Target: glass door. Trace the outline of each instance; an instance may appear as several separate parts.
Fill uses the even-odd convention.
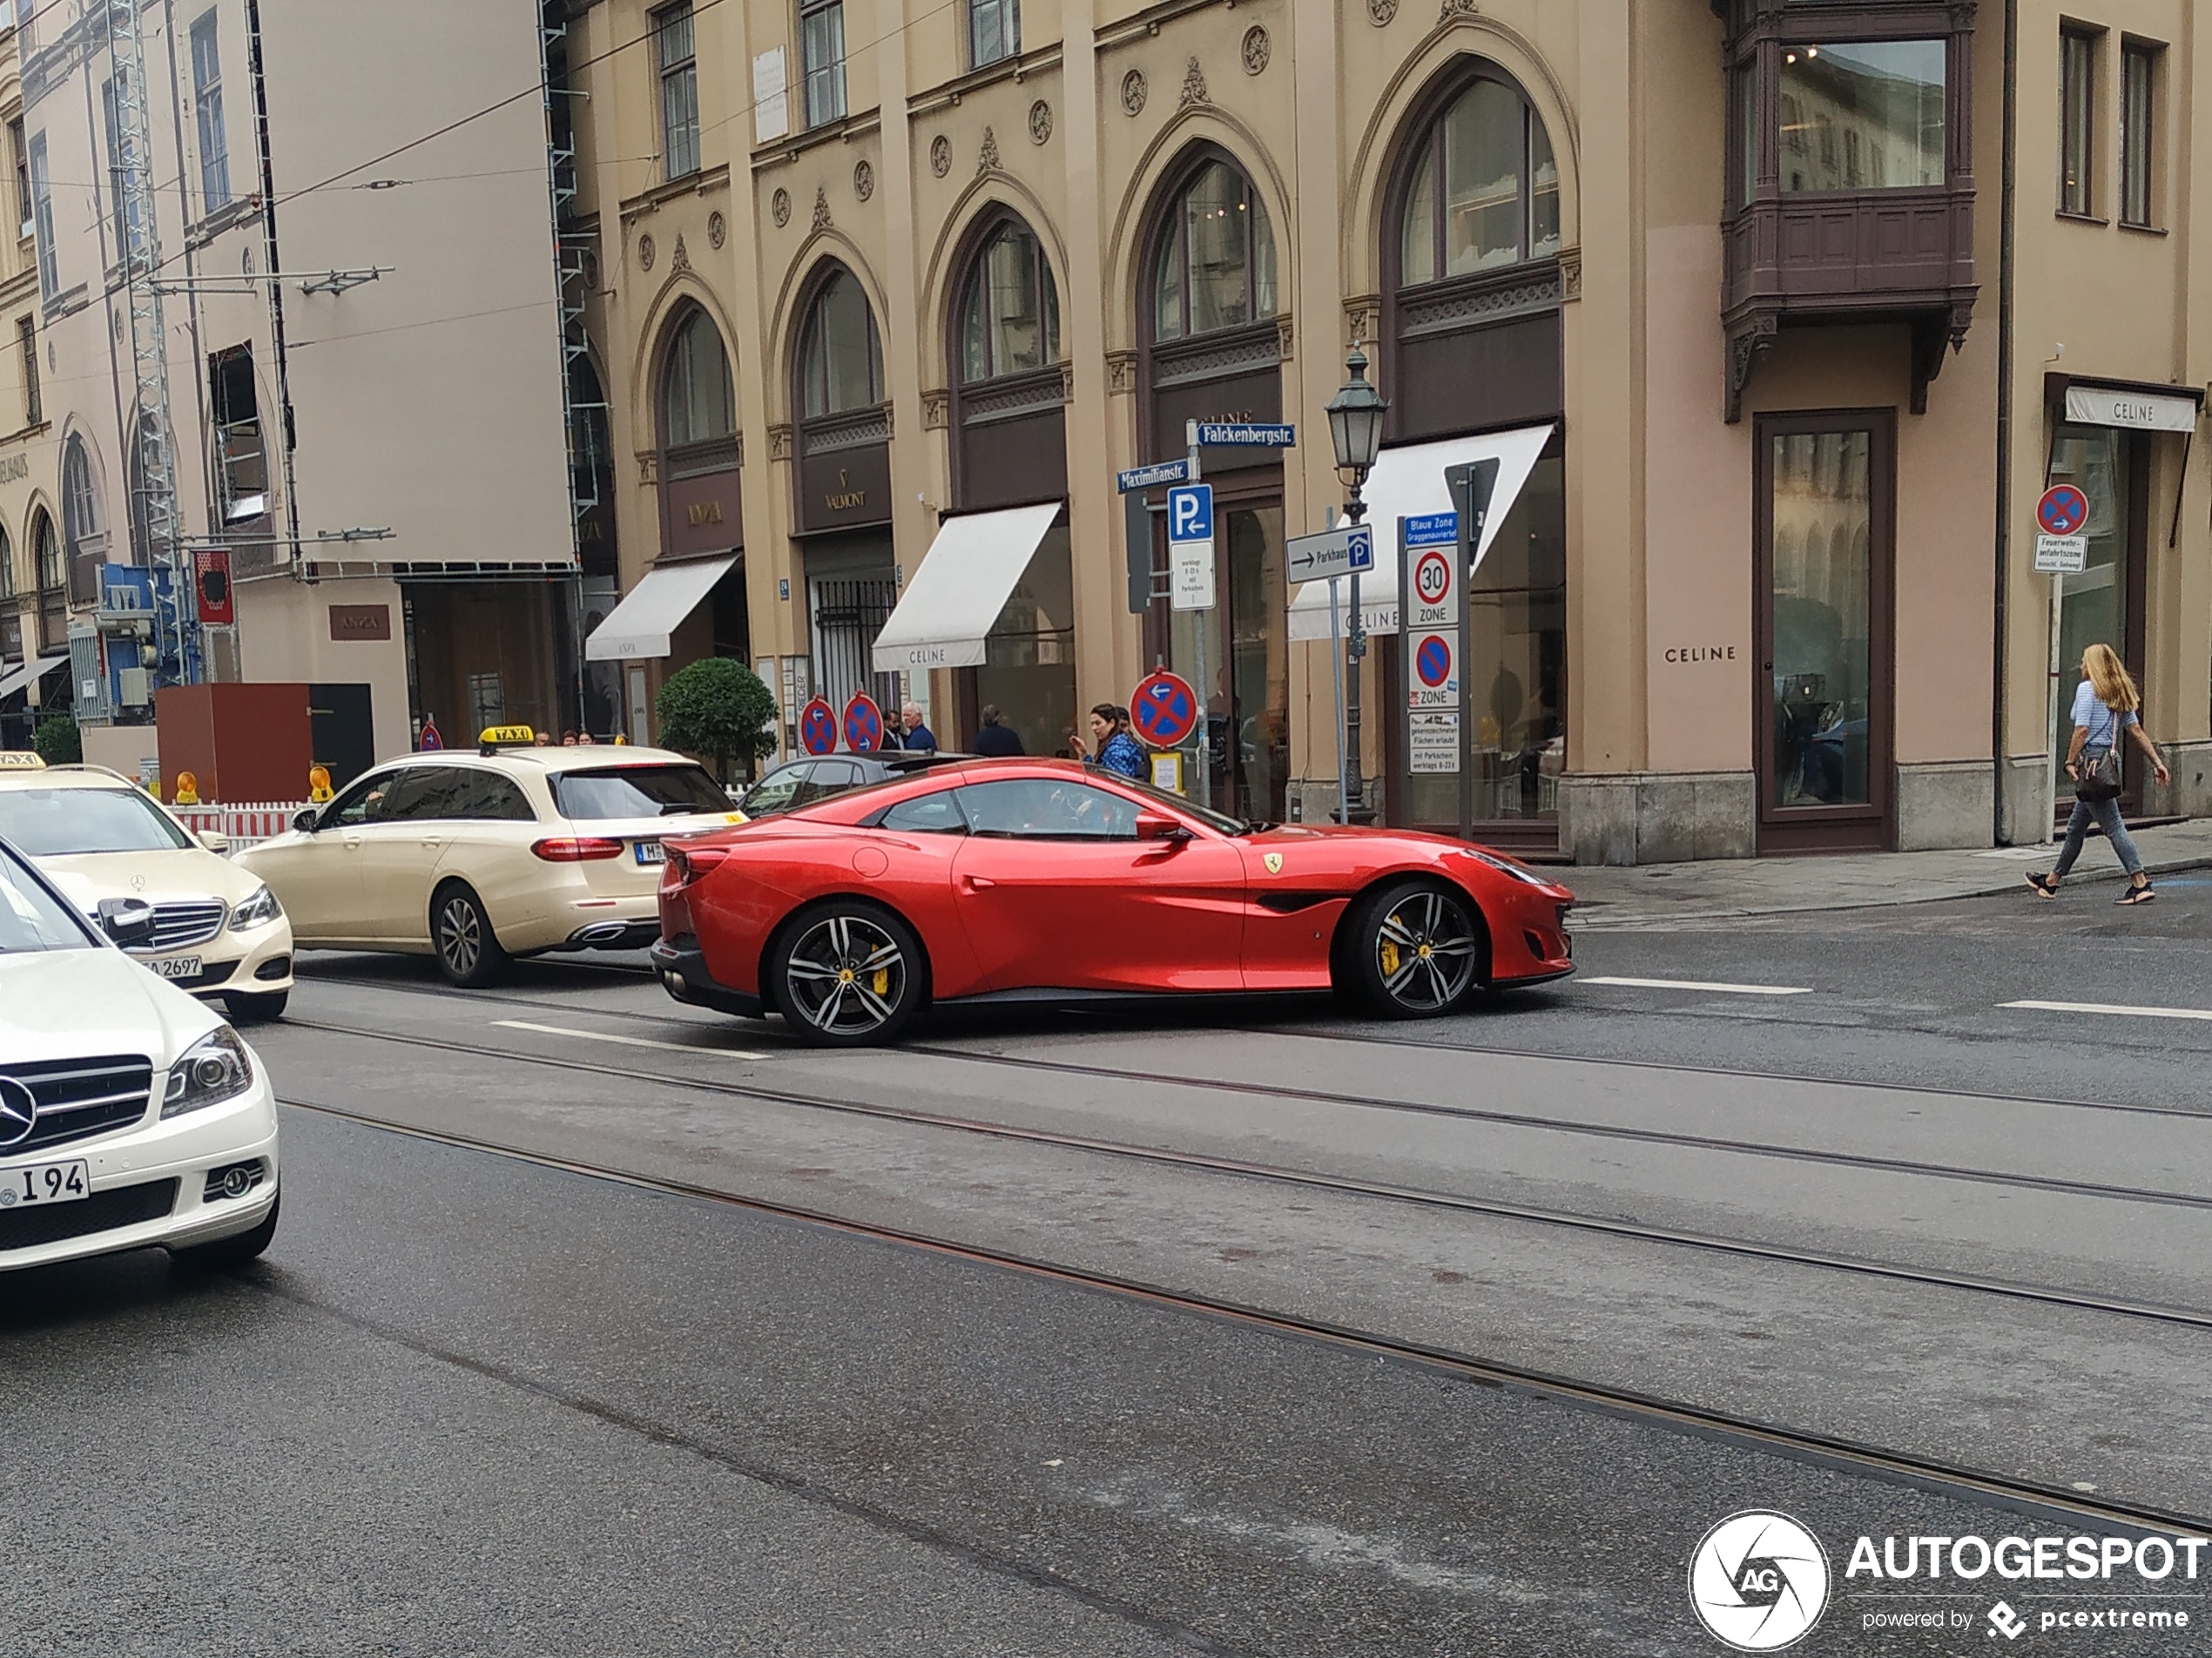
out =
[[[1891,843],[1891,711],[1892,411],[1856,415],[1769,417],[1760,424],[1757,595],[1759,630],[1757,758],[1760,852],[1882,849]]]
[[[2108,644],[2140,681],[2143,675],[2144,624],[2142,604],[2146,502],[2140,497],[2148,477],[2139,435],[2121,429],[2067,424],[2059,427],[2053,443],[2049,483],[2073,483],[2082,489],[2090,505],[2083,532],[2088,542],[2087,569],[2063,579],[2060,684],[2061,700],[2058,739],[2062,758],[2072,733],[2068,718],[2083,653],[2092,643]],[[2140,801],[2140,754],[2130,746],[2126,763],[2122,811],[2133,813]],[[2060,822],[2072,812],[2073,782],[2061,769],[2058,777],[2058,812]]]
[[[1217,809],[1245,819],[1279,823],[1286,819],[1289,765],[1287,586],[1282,508],[1271,502],[1217,504],[1216,518],[1216,603],[1211,611],[1169,611],[1170,665],[1198,688],[1207,710],[1211,776],[1204,799]],[[1197,642],[1204,628],[1204,671],[1199,674]]]

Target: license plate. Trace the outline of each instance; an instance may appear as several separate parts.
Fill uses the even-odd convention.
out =
[[[635,855],[637,863],[642,866],[658,866],[665,862],[665,852],[663,843],[641,841],[635,844]]]
[[[30,1205],[50,1204],[83,1200],[90,1195],[87,1163],[82,1160],[0,1170],[0,1210]]]
[[[145,963],[157,975],[167,980],[182,980],[197,979],[202,972],[202,958],[181,956],[152,960]]]

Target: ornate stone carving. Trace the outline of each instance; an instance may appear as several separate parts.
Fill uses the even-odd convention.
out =
[[[987,125],[980,151],[977,169],[978,175],[1001,169],[1001,156],[993,128]]]
[[[1294,330],[1292,319],[1285,315],[1278,318],[1278,354],[1281,360],[1289,361],[1294,354]]]
[[[640,484],[647,486],[658,485],[658,451],[649,449],[636,452]]]
[[[948,137],[941,132],[931,139],[928,153],[930,168],[934,175],[941,179],[948,175],[951,164],[951,146]]]
[[[792,458],[793,444],[793,427],[788,423],[777,423],[770,426],[767,429],[769,459],[772,462],[787,462]]]
[[[792,199],[787,189],[778,187],[772,196],[772,217],[776,226],[780,229],[788,224],[792,212]]]
[[[1462,327],[1548,309],[1558,305],[1564,296],[1561,278],[1554,273],[1529,278],[1507,278],[1457,287],[1440,295],[1401,302],[1396,326],[1401,337],[1455,331]]]
[[[708,222],[708,234],[711,246],[715,250],[722,249],[726,240],[727,232],[726,218],[720,211],[711,212]]]
[[[833,222],[830,208],[827,202],[826,186],[819,185],[813,211],[812,227],[813,231],[819,232],[832,227]]]
[[[943,389],[924,390],[923,395],[924,428],[931,430],[947,429],[949,423],[949,392]]]
[[[1259,76],[1268,67],[1271,56],[1271,45],[1268,33],[1264,27],[1255,24],[1245,32],[1241,44],[1241,60],[1245,72],[1250,76]]]
[[[1772,345],[1778,333],[1779,316],[1770,313],[1757,313],[1745,320],[1729,338],[1724,396],[1724,420],[1733,425],[1742,419],[1743,395],[1757,358]]]
[[[1182,107],[1210,101],[1210,95],[1204,72],[1197,58],[1193,55],[1188,60],[1184,79],[1181,90],[1179,101]]]
[[[1041,145],[1048,142],[1053,131],[1053,115],[1049,104],[1040,98],[1032,104],[1028,112],[1028,129],[1032,144]]]
[[[1367,10],[1372,23],[1378,27],[1386,26],[1394,19],[1399,9],[1399,0],[1367,0]]]
[[[684,236],[680,231],[678,235],[672,256],[671,267],[671,274],[679,275],[689,273],[691,268]]]
[[[865,203],[872,198],[875,185],[873,170],[871,163],[865,158],[855,163],[853,177],[854,192],[857,199]]]
[[[1136,351],[1110,351],[1106,354],[1109,393],[1113,394],[1130,394],[1136,391],[1138,359]]]
[[[1475,17],[1480,14],[1480,8],[1475,0],[1442,0],[1440,24]]]
[[[657,253],[655,240],[649,233],[639,237],[637,246],[637,255],[642,270],[651,272],[656,260]]]
[[[1582,289],[1582,262],[1581,249],[1578,246],[1563,249],[1560,256],[1562,296],[1564,300],[1580,300]]]
[[[1346,299],[1344,303],[1347,344],[1359,347],[1375,338],[1379,308],[1379,297],[1371,294]]]
[[[1120,101],[1126,115],[1133,118],[1141,113],[1146,104],[1149,88],[1143,71],[1132,68],[1123,77],[1120,91]]]

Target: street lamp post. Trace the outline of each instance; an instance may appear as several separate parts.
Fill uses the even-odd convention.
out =
[[[1350,377],[1325,408],[1338,471],[1350,475],[1345,518],[1355,526],[1363,521],[1366,509],[1360,492],[1379,454],[1386,402],[1366,377],[1369,361],[1356,342],[1345,362]],[[1340,819],[1348,823],[1371,823],[1375,813],[1364,805],[1364,786],[1360,772],[1360,664],[1366,651],[1366,635],[1362,623],[1359,575],[1354,571],[1350,578],[1345,708],[1347,776]]]

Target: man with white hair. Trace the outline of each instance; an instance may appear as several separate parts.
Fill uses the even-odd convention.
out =
[[[907,700],[901,708],[900,726],[896,737],[899,745],[908,751],[934,752],[938,747],[937,738],[924,723],[923,711],[918,703]]]

